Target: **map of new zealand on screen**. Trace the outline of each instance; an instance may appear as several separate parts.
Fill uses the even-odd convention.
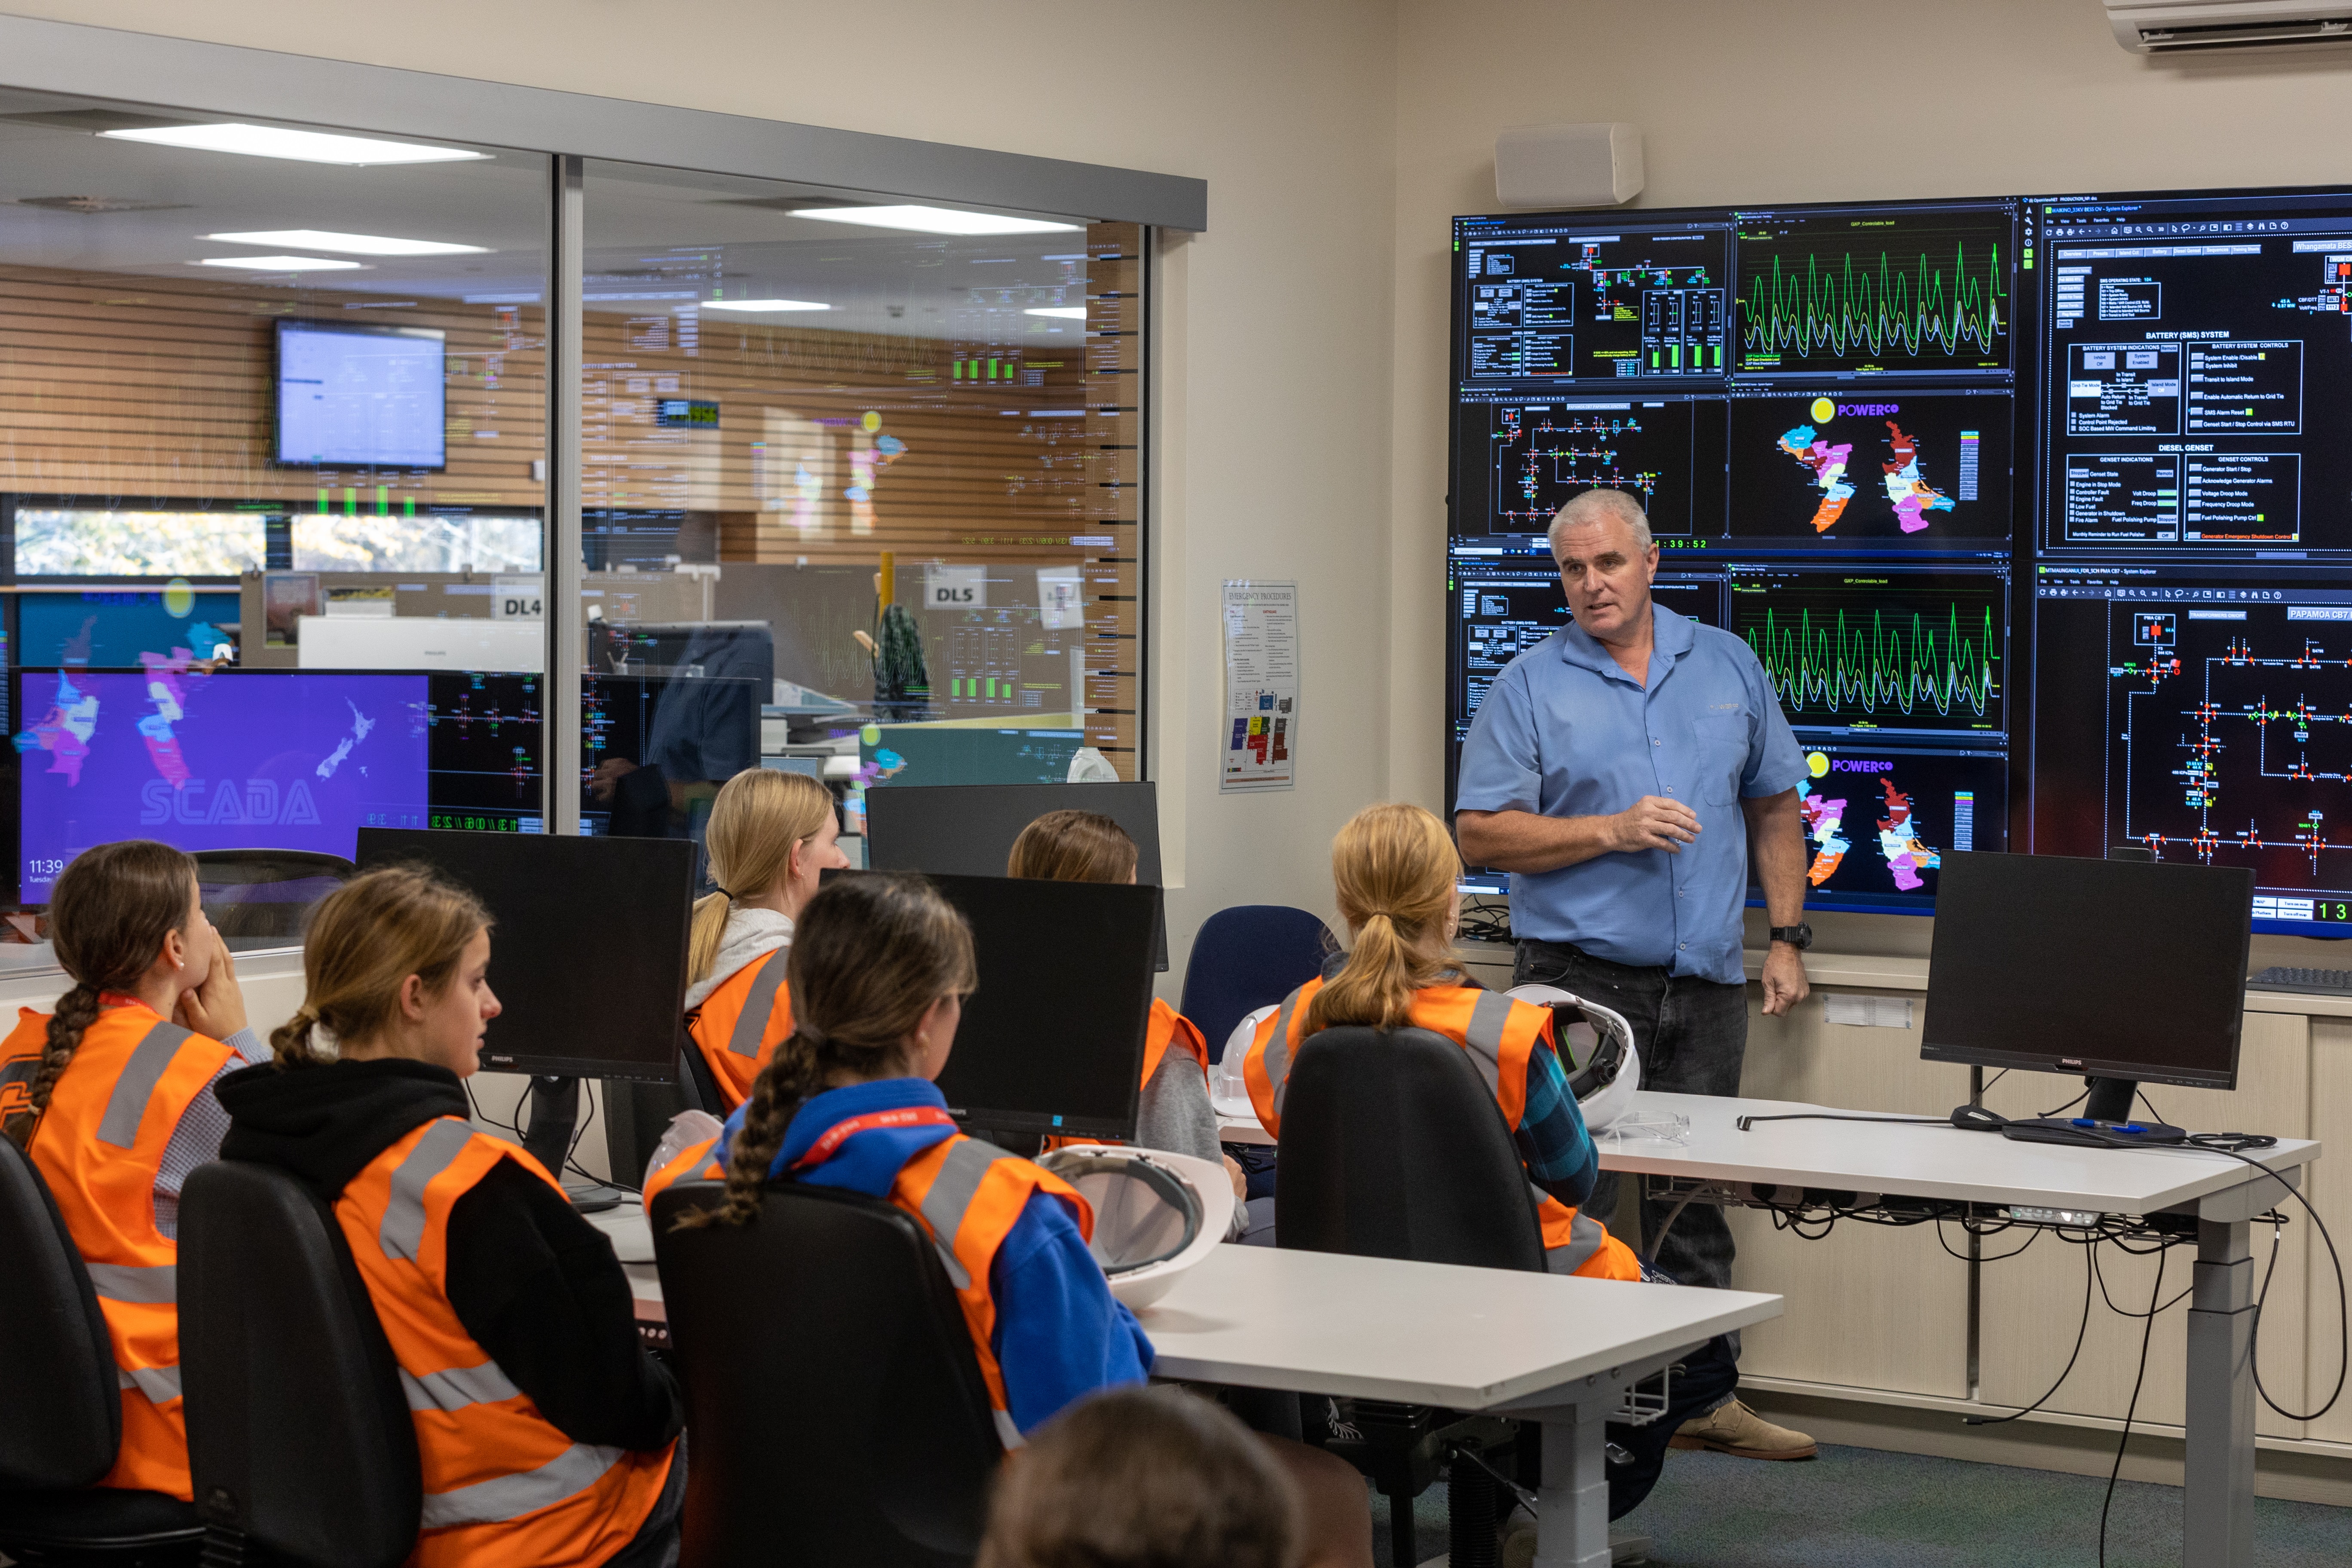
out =
[[[186,658],[146,655],[142,672],[26,671],[17,676],[21,791],[22,900],[37,902],[72,856],[96,843],[131,837],[153,837],[189,850],[259,847],[314,850],[351,858],[359,826],[424,826],[427,802],[427,679],[420,675],[208,674],[188,669]]]

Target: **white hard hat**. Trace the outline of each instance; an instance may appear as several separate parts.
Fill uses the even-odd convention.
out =
[[[1247,1092],[1244,1066],[1260,1024],[1278,1012],[1278,1005],[1268,1005],[1244,1016],[1227,1037],[1220,1060],[1212,1070],[1211,1089],[1213,1108],[1220,1116],[1254,1121],[1257,1115]]]
[[[1103,1268],[1114,1296],[1134,1310],[1155,1301],[1227,1235],[1235,1198],[1223,1164],[1174,1152],[1118,1145],[1076,1144],[1043,1152],[1034,1163],[1076,1188],[1092,1207],[1095,1224],[1088,1249]]]
[[[1630,1026],[1621,1015],[1555,986],[1523,985],[1508,991],[1510,998],[1550,1008],[1554,1016],[1554,1038],[1588,1131],[1600,1133],[1629,1110],[1640,1084],[1640,1061]]]

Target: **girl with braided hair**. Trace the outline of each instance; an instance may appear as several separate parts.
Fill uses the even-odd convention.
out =
[[[194,860],[162,842],[136,840],[98,845],[79,855],[57,879],[49,910],[57,959],[74,982],[49,1016],[26,1009],[0,1049],[0,1104],[8,1107],[2,1129],[38,1167],[79,1250],[100,1305],[121,1378],[122,1433],[116,1464],[100,1485],[192,1498],[179,1376],[176,1306],[176,1229],[180,1188],[194,1167],[215,1158],[228,1123],[211,1090],[223,1075],[267,1055],[249,1029],[230,955],[201,910]]]
[[[523,1149],[473,1128],[465,1086],[499,1004],[488,983],[490,919],[473,895],[419,868],[391,867],[356,877],[318,907],[304,948],[304,1004],[272,1037],[277,1061],[231,1074],[218,1092],[234,1121],[222,1154],[288,1168],[329,1204],[381,1321],[412,1411],[425,1490],[415,1568],[501,1568],[511,1563],[584,1568],[650,1568],[675,1562],[686,1465],[675,1449],[683,1417],[675,1384],[638,1343],[629,1286],[607,1240],[573,1210],[558,1183]]]

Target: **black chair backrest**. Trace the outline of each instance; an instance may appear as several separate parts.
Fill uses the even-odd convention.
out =
[[[113,1467],[120,1445],[121,1422],[118,1372],[103,1315],[73,1239],[37,1167],[13,1142],[0,1136],[0,1489],[63,1489],[90,1487]]]
[[[1288,1072],[1277,1158],[1277,1246],[1287,1248],[1535,1271],[1546,1268],[1533,1190],[1494,1097],[1464,1050],[1444,1037],[1424,1029],[1341,1026],[1321,1030],[1303,1043]]]
[[[179,1298],[183,1384],[196,1508],[206,1523],[242,1533],[272,1560],[310,1568],[391,1568],[411,1553],[420,1524],[421,1488],[415,1434],[396,1364],[339,1227],[314,1191],[280,1167],[218,1161],[196,1169],[184,1188],[179,1224]]]
[[[310,910],[356,872],[352,860],[321,852],[254,847],[194,851],[201,903],[208,917],[226,938],[300,938]]]
[[[692,1445],[680,1568],[752,1563],[859,1564],[863,1568],[933,1568],[970,1563],[976,1553],[1002,1447],[959,1305],[927,1233],[901,1209],[866,1194],[788,1184],[772,1186],[751,1225],[674,1230],[677,1215],[719,1202],[721,1183],[677,1183],[655,1198],[651,1225]]]
[[[719,1090],[716,1078],[699,1047],[685,1030],[681,1029],[679,1037],[680,1070],[678,1081],[690,1107],[724,1119],[731,1110]]]

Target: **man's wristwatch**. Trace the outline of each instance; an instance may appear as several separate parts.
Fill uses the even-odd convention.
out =
[[[1813,942],[1813,931],[1808,922],[1790,926],[1769,927],[1769,942],[1790,943],[1801,952],[1810,949]]]

